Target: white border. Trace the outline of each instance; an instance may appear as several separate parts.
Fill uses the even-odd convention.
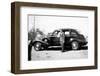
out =
[[[94,65],[94,11],[78,10],[70,9],[72,10],[68,9],[58,9],[60,10],[53,8],[48,8],[32,7],[21,7],[20,10],[20,32],[21,30],[20,35],[20,48],[21,46],[20,51],[20,68],[21,70],[30,69],[35,69],[50,68],[64,67],[68,67],[83,66],[88,66],[92,65],[90,66]],[[27,28],[28,28],[27,25],[27,15],[30,14],[36,14],[51,15],[63,15],[78,16],[87,16],[89,19],[89,24],[88,28],[89,26],[88,33],[88,57],[87,59],[83,59],[67,60],[63,60],[47,61],[30,61],[26,60],[28,59],[28,49],[27,42],[28,44],[27,39],[28,41]]]

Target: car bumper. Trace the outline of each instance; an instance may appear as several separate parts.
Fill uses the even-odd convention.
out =
[[[89,42],[80,42],[80,45],[85,45]]]

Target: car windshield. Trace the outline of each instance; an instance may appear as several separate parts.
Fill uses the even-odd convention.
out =
[[[54,31],[52,34],[53,36],[57,36],[59,32],[58,30]]]

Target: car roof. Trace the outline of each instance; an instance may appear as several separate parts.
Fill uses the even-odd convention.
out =
[[[68,31],[77,31],[74,29],[59,29],[63,31],[63,32]]]
[[[60,30],[64,32],[66,31],[70,31],[77,32],[77,30],[75,29],[69,29],[71,28],[67,29],[63,28],[65,29],[59,29],[54,31],[60,31]]]

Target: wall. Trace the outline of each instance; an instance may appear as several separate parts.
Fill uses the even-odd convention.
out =
[[[10,35],[11,36],[11,17],[10,13],[11,13],[10,7],[11,9],[10,3],[16,0],[1,0],[0,3],[0,76],[15,76],[15,75],[10,73],[10,68],[11,52],[11,42],[10,37],[11,39]],[[74,71],[60,72],[46,73],[30,74],[25,74],[27,75],[23,74],[26,76],[56,76],[54,75],[59,76],[92,76],[96,75],[94,76],[99,76],[100,71],[99,70],[100,68],[97,70],[88,70]],[[83,5],[98,6],[99,11],[98,16],[98,18],[100,16],[99,12],[100,14],[100,5],[99,7],[100,1],[98,0],[18,0],[16,1],[36,2],[51,3],[64,4],[68,4],[79,5]],[[98,33],[100,33],[99,26],[98,24]],[[98,46],[100,46],[99,41],[100,43],[100,40],[98,40]],[[100,52],[98,52],[99,56],[100,58]],[[100,67],[100,61],[100,60],[98,62]],[[100,36],[98,36],[98,39],[100,39]],[[100,21],[100,18],[97,19],[99,20],[97,21]],[[24,75],[20,75],[18,76],[22,76]],[[97,23],[100,24],[100,22]],[[98,50],[100,50],[99,47]]]

